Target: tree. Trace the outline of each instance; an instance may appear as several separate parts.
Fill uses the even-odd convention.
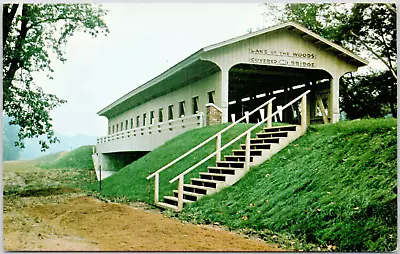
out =
[[[347,30],[344,34],[344,38],[355,45],[360,50],[368,51],[385,64],[396,80],[397,80],[396,70],[397,52],[397,40],[396,17],[396,4],[382,4],[355,4],[346,26]]]
[[[367,89],[362,89],[363,91],[374,90],[378,91],[372,94],[368,94],[364,92],[358,93],[358,98],[342,98],[341,102],[359,100],[360,105],[366,101],[370,101],[378,94],[385,94],[387,99],[379,100],[379,107],[386,107],[389,105],[391,114],[396,118],[397,112],[396,95],[397,77],[397,69],[396,65],[397,55],[397,50],[396,5],[387,3],[375,3],[371,4],[360,3],[352,4],[334,3],[312,4],[309,3],[305,4],[286,4],[280,11],[273,13],[269,12],[265,15],[275,15],[280,22],[285,22],[292,21],[300,24],[314,32],[332,41],[357,53],[367,53],[372,58],[379,59],[388,68],[388,72],[373,72],[362,78],[358,75],[352,78],[342,78],[341,91],[347,91],[350,93],[342,93],[340,97],[349,96],[355,91],[361,89],[360,85],[368,85],[373,86]],[[343,108],[348,115],[347,109],[350,109],[349,105]],[[373,82],[379,82],[380,86],[376,86]],[[346,85],[351,85],[351,87],[343,87]],[[391,79],[386,75],[391,74]],[[362,110],[360,111],[366,113],[366,111]],[[381,112],[381,108],[377,111]]]
[[[32,72],[45,72],[48,78],[52,79],[51,73],[55,70],[51,69],[51,60],[55,57],[62,62],[66,62],[65,53],[65,48],[69,38],[79,31],[87,33],[94,37],[101,33],[108,34],[109,30],[103,19],[107,12],[100,7],[87,4],[3,4],[3,110],[11,118],[10,125],[19,125],[17,146],[24,147],[23,140],[27,138],[38,137],[45,133],[50,144],[58,141],[52,128],[50,111],[56,107],[66,102],[55,95],[46,93],[33,81]],[[48,142],[44,140],[39,141],[42,152],[48,148]]]
[[[340,100],[343,111],[346,112],[346,117],[349,119],[355,119],[368,117],[375,118],[381,118],[391,113],[391,105],[396,103],[396,96],[389,95],[386,91],[395,91],[396,87],[396,82],[390,71],[386,70],[387,71],[379,72],[376,71],[368,75],[362,75],[350,73],[345,75],[341,78],[340,85],[341,96]],[[380,88],[389,84],[393,85],[387,90],[383,90]]]

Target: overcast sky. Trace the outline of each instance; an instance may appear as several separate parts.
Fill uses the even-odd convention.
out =
[[[154,3],[150,4],[124,3],[118,4],[103,4],[104,8],[109,10],[106,20],[111,33],[106,37],[102,36],[95,38],[83,33],[74,35],[70,40],[67,46],[66,53],[67,62],[63,64],[57,61],[53,61],[53,80],[48,80],[44,75],[36,75],[36,83],[42,86],[44,91],[56,94],[61,98],[68,100],[68,103],[62,105],[51,113],[54,128],[56,132],[67,135],[85,134],[95,136],[102,136],[107,134],[107,121],[105,117],[100,117],[95,113],[130,91],[156,76],[198,50],[203,47],[245,34],[250,27],[254,31],[258,28],[264,28],[262,12],[266,10],[259,4],[252,3],[248,4],[197,4],[193,3],[181,4],[166,4]]]
[[[102,4],[104,8],[109,10],[106,21],[111,33],[106,37],[102,36],[93,39],[88,35],[83,33],[74,35],[70,40],[66,49],[67,62],[63,64],[55,60],[52,64],[54,68],[53,80],[49,80],[43,75],[35,75],[37,84],[42,86],[44,91],[56,94],[61,98],[69,101],[52,111],[53,125],[56,132],[67,135],[84,134],[98,136],[106,135],[107,127],[107,121],[105,117],[100,117],[96,113],[101,109],[135,88],[151,79],[203,47],[241,35],[246,34],[248,29],[263,28],[263,18],[261,14],[264,10],[259,4],[164,4],[156,3],[150,4],[120,3],[118,4]]]

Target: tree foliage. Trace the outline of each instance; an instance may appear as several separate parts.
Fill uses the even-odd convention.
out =
[[[24,148],[23,139],[37,137],[45,133],[50,143],[58,141],[54,134],[49,113],[54,108],[66,102],[55,95],[45,93],[34,81],[32,73],[37,72],[44,72],[51,79],[54,71],[51,66],[52,59],[56,58],[62,62],[66,62],[65,49],[69,38],[78,32],[85,32],[94,37],[101,33],[106,34],[110,32],[103,19],[107,12],[100,7],[87,4],[3,4],[3,110],[11,119],[10,124],[20,126],[17,145]],[[41,150],[49,148],[46,140],[40,140]]]
[[[397,51],[397,38],[396,17],[395,4],[381,4],[355,4],[345,27],[348,29],[344,31],[344,39],[347,39],[350,43],[354,44],[358,51],[364,50],[370,52],[375,57],[382,61],[391,72],[393,76],[397,79],[396,71]]]
[[[286,4],[283,10],[283,14],[279,20],[281,22],[285,22],[292,21],[299,24],[329,40],[338,44],[343,45],[343,30],[346,25],[343,21],[349,17],[349,11],[345,4],[335,3],[323,3],[319,4],[301,3],[296,4]]]
[[[369,75],[349,74],[344,75],[341,79],[340,84],[341,97],[340,100],[343,111],[346,112],[346,117],[350,119],[356,119],[368,117],[373,118],[381,118],[389,114],[396,116],[396,108],[391,107],[396,104],[396,81],[389,70],[382,72],[374,72]],[[383,89],[381,88],[388,85],[387,89]]]

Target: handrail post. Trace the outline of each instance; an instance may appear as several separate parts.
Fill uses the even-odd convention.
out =
[[[178,201],[177,210],[178,212],[182,211],[183,205],[183,185],[184,177],[183,175],[179,177],[178,188]]]
[[[261,121],[264,120],[265,116],[265,109],[262,108],[258,111],[260,111]]]
[[[271,128],[272,126],[272,117],[270,117],[272,114],[272,102],[270,102],[267,106],[267,117],[269,117],[267,121],[267,128]]]
[[[249,122],[249,111],[245,111],[244,114],[245,112],[245,117],[247,118],[245,118],[247,125]]]
[[[154,183],[154,203],[157,204],[159,200],[159,174],[158,172],[155,176]]]
[[[306,94],[302,96],[301,105],[302,109],[301,118],[301,126],[303,131],[305,131],[307,127],[307,114],[306,110],[307,110],[306,100],[307,102],[306,98]]]
[[[218,151],[221,148],[221,134],[219,134],[216,139],[216,150],[217,152],[218,150],[217,155],[216,153],[216,161],[221,161],[221,153],[222,152]]]
[[[246,136],[246,140],[245,153],[245,164],[244,166],[245,170],[249,170],[250,166],[250,144],[251,132],[249,131]]]

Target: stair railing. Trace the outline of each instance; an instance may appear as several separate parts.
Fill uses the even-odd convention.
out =
[[[184,176],[188,173],[202,164],[228,147],[241,138],[246,135],[245,158],[244,170],[249,170],[250,158],[250,144],[251,132],[262,124],[271,119],[277,114],[293,104],[301,98],[301,110],[302,108],[301,117],[301,128],[304,133],[307,127],[306,109],[306,95],[311,91],[308,90],[302,94],[291,101],[272,114],[269,115],[261,121],[238,136],[229,142],[212,153],[202,160],[180,174],[169,181],[169,183],[172,183],[179,179],[178,188],[178,204],[177,208],[178,212],[182,210],[183,206],[183,192]]]
[[[155,176],[154,185],[154,201],[156,205],[159,200],[159,174],[164,170],[187,156],[198,149],[202,147],[208,143],[212,140],[216,138],[216,152],[217,160],[220,160],[221,156],[220,150],[221,146],[221,135],[228,130],[237,124],[245,119],[249,123],[249,116],[261,109],[267,105],[267,116],[272,114],[272,103],[276,98],[275,96],[269,100],[250,112],[246,112],[244,116],[234,122],[222,130],[212,136],[198,145],[179,157],[169,163],[156,171],[147,177],[145,178],[148,180]],[[267,124],[270,128],[272,125],[272,120],[271,116],[268,120]],[[260,113],[263,119],[264,112]]]

